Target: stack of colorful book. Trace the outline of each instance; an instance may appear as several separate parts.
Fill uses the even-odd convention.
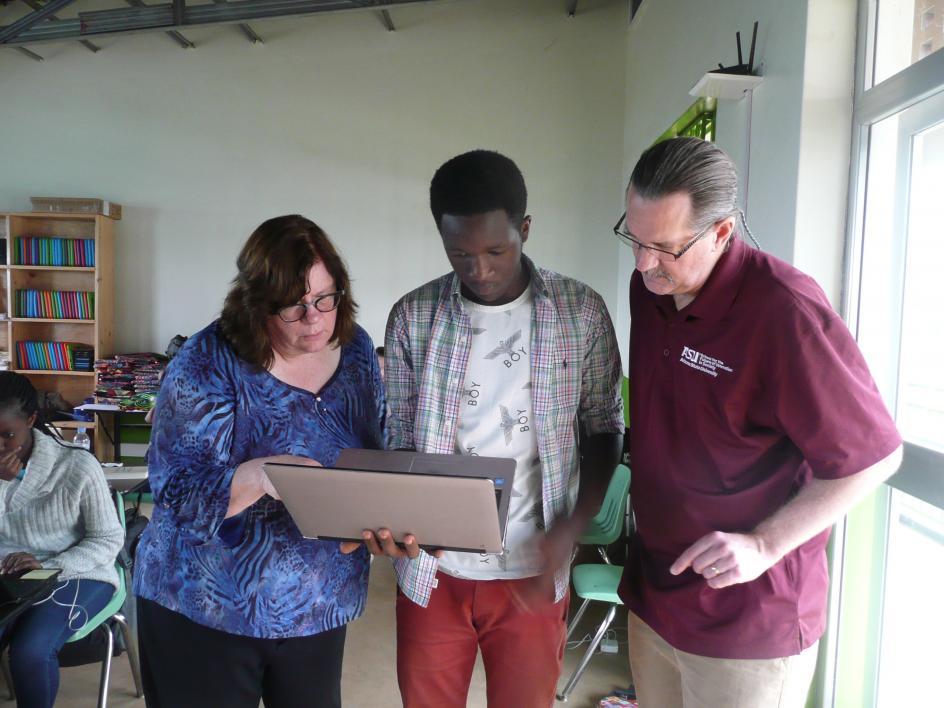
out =
[[[91,371],[92,367],[93,349],[86,344],[66,342],[32,341],[20,341],[16,343],[18,359],[20,369],[35,370],[84,371]]]
[[[94,239],[83,239],[52,237],[19,237],[14,240],[14,263],[18,265],[94,267],[95,263],[95,244]]]
[[[158,390],[161,375],[167,363],[167,358],[161,355],[150,353],[133,353],[129,354],[119,354],[112,358],[95,361],[95,368],[97,375],[95,396],[98,403],[118,405],[122,410],[149,410],[152,406]]]
[[[16,294],[16,316],[32,318],[69,319],[94,319],[95,314],[94,301],[94,292],[82,291],[57,291],[26,289],[17,289]]]

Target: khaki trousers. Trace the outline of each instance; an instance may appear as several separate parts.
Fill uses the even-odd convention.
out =
[[[781,658],[756,660],[723,659],[700,656],[674,649],[635,614],[629,612],[629,650],[632,673],[640,708],[804,708],[816,664],[818,641],[798,655]]]

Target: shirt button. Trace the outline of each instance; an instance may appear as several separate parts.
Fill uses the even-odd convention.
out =
[[[668,357],[670,353],[670,351],[667,347],[665,350],[664,348],[663,355],[666,357]]]

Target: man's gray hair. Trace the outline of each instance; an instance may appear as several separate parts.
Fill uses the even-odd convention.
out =
[[[648,200],[654,200],[677,193],[685,193],[690,196],[692,204],[692,228],[699,230],[717,221],[739,213],[737,202],[738,176],[734,163],[725,152],[712,143],[698,138],[686,137],[677,137],[653,145],[642,154],[631,175],[629,186],[641,197]]]

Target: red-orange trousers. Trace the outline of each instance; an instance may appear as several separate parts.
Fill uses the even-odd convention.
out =
[[[495,708],[514,706],[546,708],[553,704],[564,653],[568,596],[555,604],[551,599],[537,607],[524,607],[519,589],[527,580],[466,580],[439,573],[437,585],[426,608],[418,606],[398,591],[397,604],[397,663],[399,687],[405,708],[465,708],[477,650],[481,648],[486,676],[488,706]]]

